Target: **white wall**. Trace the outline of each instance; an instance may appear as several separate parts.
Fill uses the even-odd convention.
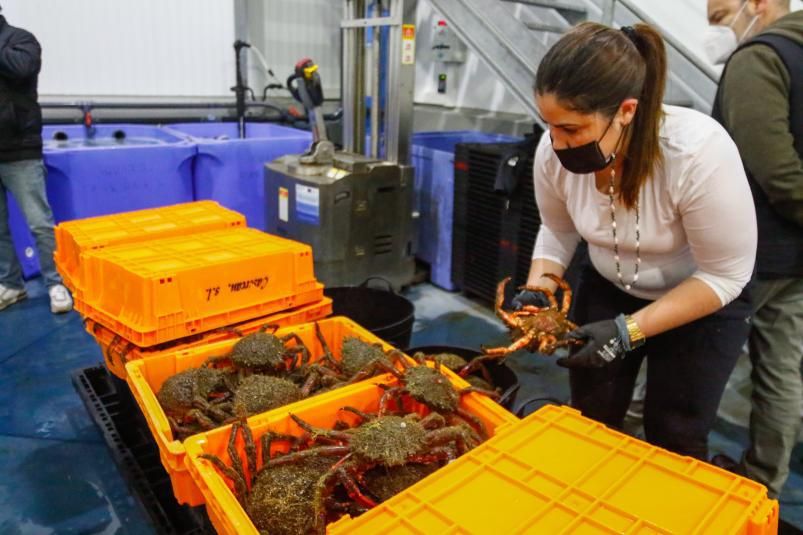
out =
[[[214,97],[231,95],[229,89],[234,83],[234,7],[230,0],[2,0],[3,14],[10,24],[27,29],[35,34],[43,48],[43,67],[40,77],[39,88],[41,96],[95,97],[99,96],[174,97]]]
[[[292,72],[296,62],[304,57],[310,57],[318,64],[326,98],[339,98],[340,88],[340,23],[342,16],[342,0],[247,0],[248,39],[263,52],[269,66],[282,84]],[[260,92],[265,83],[264,70],[254,57],[250,55],[249,80],[255,91]]]

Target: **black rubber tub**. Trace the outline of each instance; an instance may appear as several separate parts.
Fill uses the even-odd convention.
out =
[[[510,411],[514,405],[520,385],[517,377],[514,371],[503,363],[492,361],[486,361],[485,365],[490,375],[495,387],[499,388],[502,392],[499,403]],[[482,353],[475,349],[456,346],[421,346],[409,348],[406,353],[411,356],[417,352],[421,352],[426,355],[430,355],[442,353],[451,353],[459,356],[468,361],[469,361]],[[473,374],[482,377],[482,373],[478,371]]]
[[[409,345],[414,321],[414,306],[411,301],[395,293],[390,283],[384,279],[377,277],[371,277],[358,286],[325,288],[324,294],[333,300],[333,315],[348,317],[380,338],[397,348],[404,348]],[[381,289],[368,286],[373,281],[381,282],[387,288]]]

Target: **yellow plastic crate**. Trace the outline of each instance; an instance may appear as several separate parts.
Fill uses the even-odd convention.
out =
[[[567,407],[547,406],[512,426],[433,475],[356,519],[346,517],[329,526],[329,534],[525,534],[719,534],[764,535],[778,532],[778,502],[767,498],[766,487],[695,459],[674,454],[608,428]]]
[[[227,327],[147,348],[140,348],[92,320],[86,320],[85,325],[86,331],[92,335],[102,350],[107,369],[116,376],[122,379],[126,378],[125,366],[127,362],[145,358],[152,358],[162,355],[194,348],[229,339],[235,338],[237,334]],[[244,335],[256,332],[264,325],[277,325],[281,327],[311,322],[325,318],[332,314],[332,300],[325,296],[321,301],[279,313],[255,319],[232,326]]]
[[[81,252],[99,249],[115,245],[145,241],[179,235],[184,235],[220,229],[246,226],[245,216],[221,206],[216,202],[207,200],[95,217],[63,222],[55,227],[56,250],[54,254],[54,260],[66,286],[76,294],[81,286],[80,258]]]
[[[238,228],[111,247],[84,253],[82,257],[83,292],[75,300],[75,306],[80,313],[140,347],[147,347],[319,301],[323,298],[323,286],[314,278],[312,251],[308,245],[264,233],[254,229]]]
[[[378,411],[380,399],[385,390],[377,385],[394,385],[398,382],[392,375],[386,374],[305,400],[249,419],[249,425],[253,432],[255,443],[259,444],[261,436],[269,430],[284,434],[300,435],[301,429],[288,417],[291,413],[318,427],[332,428],[337,419],[346,420],[354,423],[353,415],[339,410],[342,406],[351,406],[369,413]],[[231,427],[224,427],[190,437],[184,442],[187,452],[186,462],[206,501],[207,512],[217,532],[222,535],[258,535],[256,528],[236,498],[228,483],[209,462],[198,457],[203,453],[212,454],[228,460],[226,449]],[[479,418],[492,435],[519,421],[516,417],[485,396],[473,393],[462,397],[461,407]],[[458,387],[469,386],[460,377],[446,370],[454,385]],[[482,514],[493,516],[496,512],[480,503]],[[442,468],[424,479],[423,483],[435,477],[446,468]],[[422,415],[428,411],[418,404],[417,408]],[[261,447],[257,446],[257,458],[261,458]]]
[[[185,466],[185,446],[173,437],[167,418],[155,395],[167,378],[181,371],[199,366],[210,357],[229,354],[237,339],[214,343],[153,358],[133,361],[126,364],[127,380],[133,395],[142,411],[159,449],[162,463],[171,478],[174,494],[179,503],[185,503],[193,506],[203,504],[204,498],[191,478]],[[369,343],[380,343],[386,351],[392,347],[371,333],[345,317],[331,317],[318,322],[323,335],[335,358],[339,359],[343,339],[348,336],[355,336]],[[275,335],[280,336],[291,333],[297,333],[310,352],[312,362],[323,356],[323,350],[315,334],[314,324],[303,324],[280,329]],[[515,418],[500,406],[495,411],[508,417]],[[462,385],[468,385],[462,379],[449,372]]]

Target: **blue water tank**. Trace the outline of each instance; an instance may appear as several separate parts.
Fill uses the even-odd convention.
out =
[[[415,207],[420,216],[418,221],[416,257],[430,264],[430,281],[447,290],[457,289],[451,278],[454,183],[454,158],[455,146],[459,143],[497,143],[521,141],[523,139],[507,135],[492,134],[475,131],[447,131],[443,132],[419,132],[413,134],[411,152],[411,162],[415,169]]]
[[[156,127],[130,124],[103,124],[95,126],[92,132],[79,125],[50,125],[43,128],[44,153],[43,157],[47,170],[46,189],[56,223],[68,220],[192,201],[192,161],[196,148],[192,142],[164,131]],[[9,225],[17,256],[22,266],[24,278],[29,279],[39,274],[38,251],[25,219],[15,201],[9,197]]]
[[[47,169],[47,192],[56,222],[193,201],[192,162],[197,148],[193,143],[152,126],[121,124],[96,125],[93,135],[88,136],[85,127],[76,125],[56,125],[43,127],[43,139],[45,144],[44,159]]]
[[[184,123],[167,125],[164,130],[177,135],[183,135],[198,145],[193,167],[193,179],[195,198],[215,200],[226,207],[244,214],[248,225],[262,230],[266,229],[266,208],[264,186],[264,164],[286,154],[297,154],[305,152],[313,140],[310,132],[270,123],[246,123],[246,138],[238,138],[238,125],[234,123]]]

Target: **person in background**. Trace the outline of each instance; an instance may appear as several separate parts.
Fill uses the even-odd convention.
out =
[[[749,430],[750,444],[739,463],[717,455],[712,462],[741,473],[766,485],[772,498],[778,496],[788,476],[790,456],[798,436],[803,385],[800,368],[803,357],[803,11],[789,13],[789,0],[708,0],[708,15],[713,33],[723,36],[714,61],[726,61],[712,115],[729,131],[740,152],[755,201],[758,226],[758,248],[755,281],[750,290],[753,303],[752,324],[748,345],[752,368],[752,394]]]
[[[16,256],[9,230],[6,191],[10,192],[19,205],[36,240],[42,274],[48,287],[51,311],[56,314],[72,311],[72,299],[56,270],[53,257],[55,245],[53,215],[45,194],[46,169],[42,160],[42,125],[41,110],[37,100],[37,84],[41,63],[41,47],[32,33],[9,25],[4,16],[0,13],[0,310],[27,298],[19,261]]]
[[[756,246],[756,224],[752,198],[736,146],[719,123],[697,111],[663,104],[667,65],[664,41],[654,28],[641,24],[619,30],[591,22],[580,24],[562,37],[548,52],[538,67],[534,91],[537,106],[547,130],[536,149],[534,168],[535,194],[542,223],[535,243],[528,285],[556,287],[544,274],[562,276],[581,238],[588,242],[591,265],[584,270],[577,285],[572,320],[581,326],[568,335],[584,342],[556,361],[569,369],[572,404],[586,416],[621,429],[641,362],[648,358],[644,424],[647,441],[670,450],[702,459],[708,459],[707,441],[724,388],[747,337],[750,307],[741,294],[753,271]],[[513,300],[524,305],[537,304],[538,293],[523,292]]]

